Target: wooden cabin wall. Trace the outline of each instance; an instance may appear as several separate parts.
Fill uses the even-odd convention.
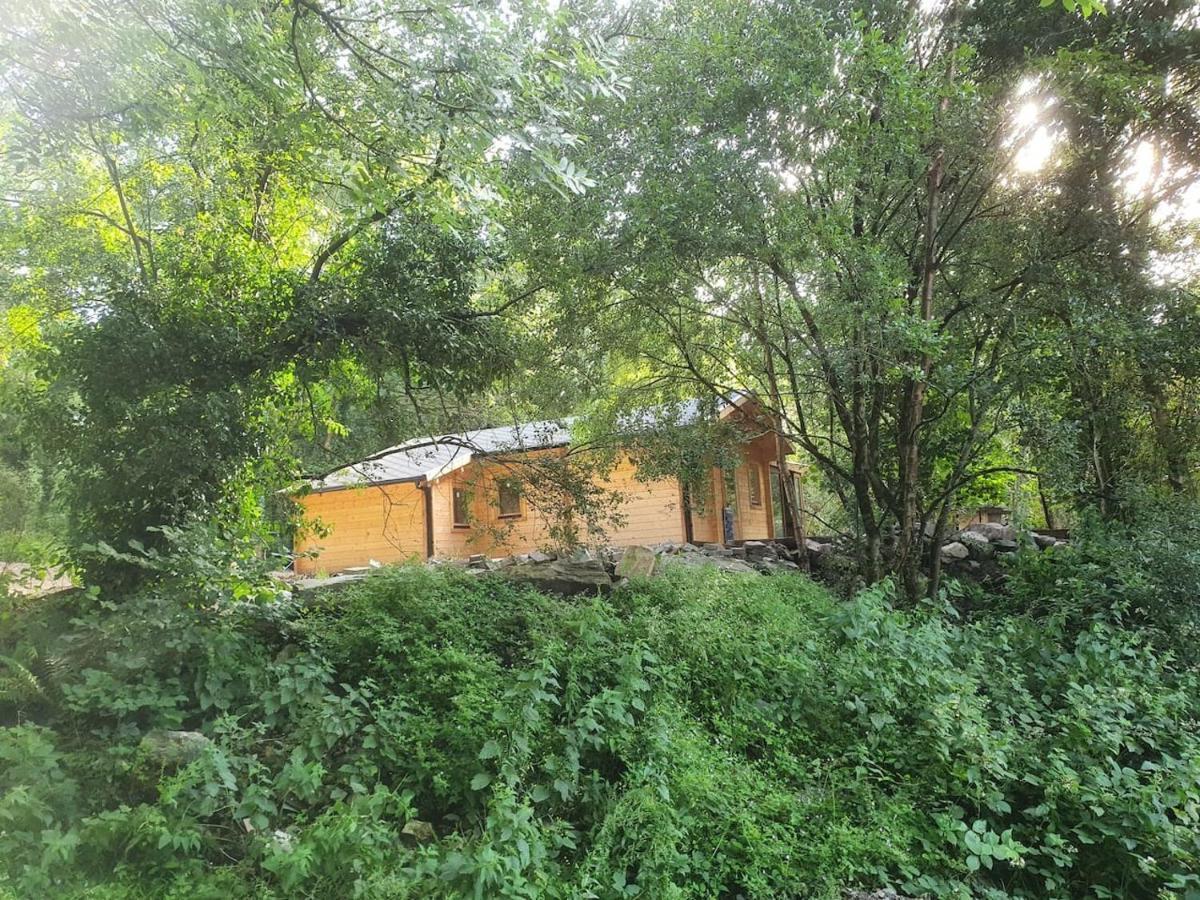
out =
[[[298,537],[295,543],[295,552],[302,553],[317,549],[321,552],[317,558],[298,558],[295,562],[295,570],[300,574],[331,573],[352,567],[368,565],[371,560],[386,564],[404,561],[414,557],[422,559],[426,556],[425,501],[423,489],[415,483],[359,487],[314,493],[297,499],[304,508],[304,518],[309,521],[317,520],[331,531],[324,538],[310,532]]]

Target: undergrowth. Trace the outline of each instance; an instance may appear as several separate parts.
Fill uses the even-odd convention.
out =
[[[679,570],[587,602],[555,599],[494,579],[403,566],[315,598],[229,590],[174,577],[121,599],[85,592],[5,610],[0,643],[0,689],[0,892],[22,897],[834,897],[853,884],[943,897],[1006,896],[1194,897],[1200,895],[1200,692],[1194,667],[1150,645],[1144,633],[1099,620],[1062,624],[1051,617],[994,612],[963,623],[948,604],[898,612],[882,586],[841,602],[801,576],[749,577]],[[151,745],[161,729],[200,731],[209,741],[190,757],[166,758]]]

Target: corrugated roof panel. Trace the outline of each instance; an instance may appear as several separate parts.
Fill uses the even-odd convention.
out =
[[[380,452],[364,460],[348,465],[312,482],[314,490],[328,490],[372,483],[414,481],[437,478],[466,464],[477,455],[540,449],[565,445],[570,442],[570,427],[577,420],[572,417],[559,420],[547,420],[431,437],[416,438]],[[630,432],[667,423],[689,424],[700,419],[703,407],[699,400],[689,400],[677,406],[654,407],[636,411],[618,419],[618,429]]]

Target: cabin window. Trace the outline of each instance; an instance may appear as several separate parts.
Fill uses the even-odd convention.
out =
[[[453,521],[454,527],[462,528],[469,527],[469,500],[467,491],[463,488],[455,487],[453,490]]]
[[[748,492],[748,500],[751,507],[758,508],[762,506],[763,497],[762,495],[761,466],[756,463],[751,463],[747,468]]]
[[[498,482],[498,505],[500,518],[516,518],[521,516],[521,495],[519,482],[513,479],[503,479]]]

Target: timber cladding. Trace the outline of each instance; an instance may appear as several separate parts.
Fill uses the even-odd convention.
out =
[[[307,522],[318,522],[330,531],[325,538],[309,531],[296,539],[295,549],[298,554],[319,549],[319,558],[297,558],[295,570],[301,574],[330,573],[352,567],[366,565],[372,560],[382,563],[393,563],[426,556],[425,496],[421,485],[413,483],[374,485],[314,493],[298,498]]]
[[[327,533],[323,537],[311,529],[296,538],[296,553],[317,552],[316,558],[298,558],[294,566],[299,574],[332,573],[376,562],[386,564],[429,558],[460,558],[479,553],[494,556],[524,553],[551,546],[552,511],[537,508],[530,495],[521,494],[518,505],[508,492],[502,512],[501,492],[533,467],[523,469],[518,459],[482,456],[427,482],[423,479],[323,490],[298,497],[306,522],[318,522]],[[714,468],[710,483],[693,497],[691,540],[725,542],[724,509],[735,510],[732,539],[772,538],[773,524],[770,473],[776,457],[773,437],[767,435],[748,440],[742,447],[741,463],[728,474]],[[616,546],[684,541],[688,538],[687,519],[682,487],[676,478],[640,479],[636,464],[624,454],[597,483],[618,498],[619,523],[608,525],[603,541]],[[526,451],[524,458],[562,452],[556,449]]]

